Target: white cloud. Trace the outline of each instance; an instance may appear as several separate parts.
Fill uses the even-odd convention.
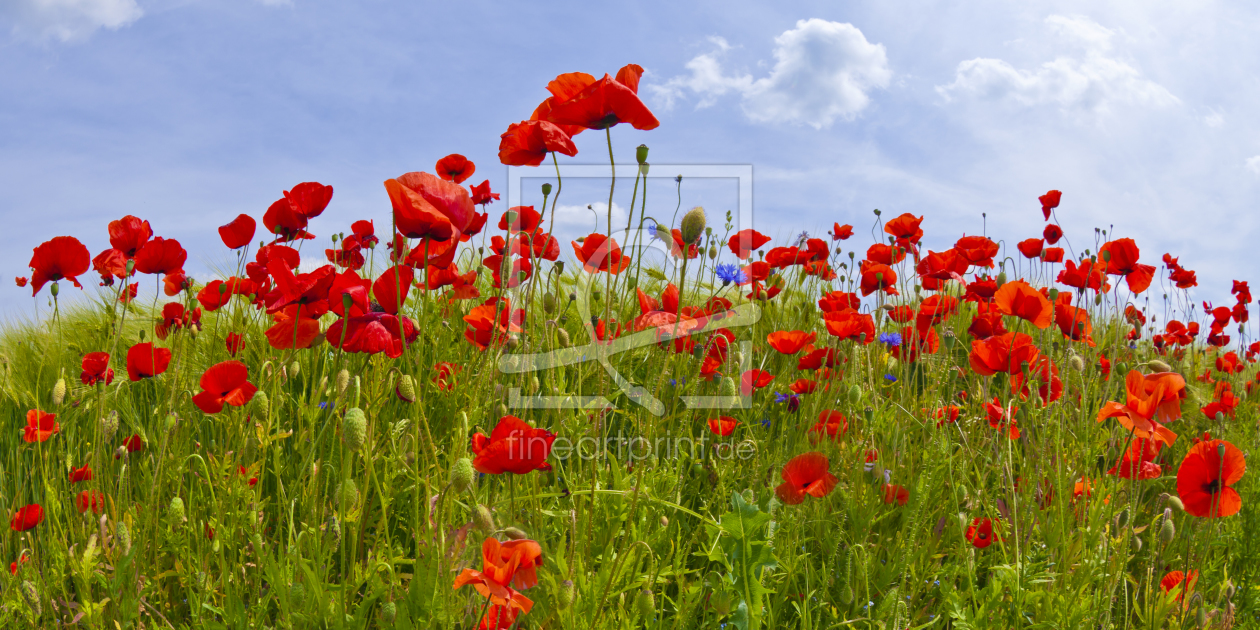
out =
[[[63,42],[80,41],[99,28],[115,30],[131,24],[143,15],[143,10],[135,0],[9,0],[0,11],[0,15],[13,23],[14,35],[39,40],[55,39]]]
[[[1140,71],[1125,61],[1111,54],[1115,32],[1081,16],[1068,17],[1053,15],[1044,22],[1061,37],[1081,50],[1060,56],[1034,70],[1022,70],[1001,59],[977,58],[959,63],[953,83],[935,88],[948,102],[965,96],[980,100],[1006,101],[1025,106],[1052,104],[1067,112],[1102,114],[1110,112],[1118,105],[1160,108],[1178,104],[1179,99],[1162,86],[1144,77]]]
[[[1247,169],[1256,174],[1260,176],[1260,155],[1258,155],[1247,159],[1245,163]]]
[[[262,4],[266,6],[293,6],[293,0],[257,0]]]
[[[1212,113],[1204,117],[1203,121],[1208,127],[1215,128],[1219,128],[1223,126],[1225,121],[1223,116],[1220,112],[1213,111]]]
[[[775,63],[769,75],[755,80],[751,75],[726,75],[722,68],[721,57],[731,48],[723,38],[711,37],[717,50],[697,56],[685,65],[691,74],[672,78],[664,84],[650,87],[666,109],[690,93],[698,97],[697,108],[710,106],[721,96],[731,92],[741,94],[743,111],[752,121],[765,123],[784,122],[809,125],[815,128],[829,127],[836,119],[851,120],[870,103],[868,91],[887,87],[892,77],[884,45],[870,43],[859,29],[850,24],[815,19],[797,21],[796,27],[775,37]]]

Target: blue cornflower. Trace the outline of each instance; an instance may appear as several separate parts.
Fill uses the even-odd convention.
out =
[[[789,399],[789,395],[784,393],[774,392],[775,400],[776,403],[784,403]]]
[[[898,381],[897,377],[891,374],[885,374],[884,377],[887,380],[892,383],[894,383]]]
[[[902,342],[901,334],[893,332],[895,333],[881,333],[878,337],[878,341],[890,347],[899,347]]]
[[[762,426],[768,429],[771,425],[771,422],[769,418],[763,418],[761,421]]]
[[[325,409],[329,408],[330,404],[327,402],[320,402],[319,404],[319,408],[321,409]]]
[[[718,263],[715,268],[716,275],[723,283],[723,287],[732,284],[730,283],[741,284],[747,282],[747,276],[739,266],[731,263]]]
[[[647,227],[648,231],[652,239],[657,240],[666,240],[659,232],[659,228],[658,224],[654,223]]]
[[[810,239],[810,234],[806,231],[802,231],[798,236],[798,243],[803,244]]]

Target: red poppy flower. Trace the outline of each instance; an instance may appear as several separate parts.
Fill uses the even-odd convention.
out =
[[[226,335],[225,344],[227,350],[231,356],[235,357],[244,345],[243,336],[235,332],[230,332]]]
[[[746,229],[738,232],[730,237],[728,243],[728,247],[740,260],[746,260],[750,257],[752,252],[759,249],[772,239],[755,230],[750,229]]]
[[[1177,475],[1177,491],[1187,513],[1200,517],[1213,518],[1230,516],[1239,512],[1243,504],[1240,495],[1232,486],[1242,478],[1246,467],[1244,453],[1231,443],[1220,439],[1201,441],[1192,446],[1180,465]]]
[[[502,417],[489,437],[478,432],[473,435],[471,448],[475,455],[473,463],[476,470],[488,474],[511,473],[521,475],[536,470],[551,470],[551,465],[545,461],[550,453],[556,435],[547,430],[534,428],[521,419],[511,415]]]
[[[848,224],[842,225],[835,223],[832,231],[831,232],[831,237],[833,241],[838,240],[846,240],[853,235],[853,226]]]
[[[1099,260],[1106,262],[1106,272],[1111,275],[1123,275],[1131,291],[1138,293],[1146,290],[1152,281],[1155,267],[1138,263],[1140,252],[1134,241],[1129,238],[1124,238],[1104,243],[1099,249]]]
[[[753,369],[745,372],[741,375],[741,392],[745,395],[750,395],[757,389],[763,388],[769,385],[774,379],[774,375],[768,372],[757,369]]]
[[[717,418],[711,418],[707,421],[710,431],[716,435],[722,437],[726,437],[731,435],[738,424],[735,419],[727,416],[721,416]]]
[[[411,172],[394,179],[386,180],[384,184],[390,197],[396,226],[399,233],[408,238],[424,238],[439,241],[458,239],[464,230],[470,226],[476,214],[472,200],[465,188],[427,173]]]
[[[264,215],[263,222],[270,232],[276,235],[278,240],[288,241],[300,238],[306,239],[313,238],[306,230],[309,220],[318,216],[325,210],[333,195],[333,188],[316,182],[304,182],[295,186],[289,191],[285,191],[283,198],[273,203]]]
[[[824,313],[852,309],[854,310],[859,309],[861,304],[860,299],[856,294],[842,291],[833,291],[822,296],[817,302],[818,306]]]
[[[1015,414],[1019,408],[1013,404],[1004,407],[996,395],[992,402],[987,402],[983,405],[990,427],[1008,433],[1010,439],[1019,439],[1021,433],[1016,424]]]
[[[862,295],[867,296],[876,291],[882,291],[890,295],[899,295],[896,285],[897,275],[895,271],[887,265],[867,261],[863,261],[860,267],[860,284]]]
[[[483,543],[482,550],[483,567],[480,571],[469,568],[464,569],[455,580],[453,586],[456,590],[470,583],[493,606],[504,607],[511,612],[514,619],[517,610],[528,613],[532,606],[532,601],[511,587],[518,571],[526,559],[523,549],[505,556],[501,543],[492,537],[487,537]]]
[[[1044,217],[1048,222],[1052,210],[1059,206],[1061,199],[1061,192],[1057,190],[1051,190],[1039,197]]]
[[[1161,579],[1160,584],[1161,590],[1165,593],[1169,593],[1180,586],[1179,593],[1176,598],[1179,602],[1186,593],[1193,590],[1198,577],[1198,570],[1191,570],[1188,580],[1182,571],[1178,570],[1174,570],[1166,574]]]
[[[818,335],[815,333],[808,333],[798,330],[790,331],[779,331],[771,333],[767,336],[767,341],[770,346],[777,351],[783,354],[795,354],[799,352],[808,344],[812,343]]]
[[[44,518],[44,511],[41,505],[37,504],[29,504],[17,510],[10,521],[10,526],[11,530],[20,532],[29,531],[41,523]]]
[[[844,310],[824,313],[824,324],[830,334],[844,340],[856,341],[865,344],[871,344],[876,338],[874,321],[871,315],[867,313],[861,313],[855,310]]]
[[[577,149],[566,130],[562,127],[547,121],[531,120],[509,125],[507,131],[501,135],[498,155],[501,163],[511,166],[539,166],[549,152],[557,152],[570,157],[576,155]]]
[[[1153,461],[1158,455],[1163,446],[1162,442],[1150,439],[1135,438],[1118,463],[1109,470],[1107,474],[1127,479],[1149,480],[1159,478],[1162,474],[1162,468]]]
[[[896,238],[898,244],[908,249],[913,249],[913,245],[917,243],[923,235],[923,230],[919,227],[924,217],[916,217],[909,213],[904,213],[885,224],[884,232]]]
[[[1070,305],[1072,297],[1070,293],[1065,292],[1059,294],[1054,306],[1054,321],[1064,335],[1066,337],[1074,341],[1085,341],[1093,347],[1092,332],[1092,326],[1088,310]]]
[[[989,268],[994,267],[993,258],[999,251],[998,244],[983,236],[964,236],[957,241],[954,248],[958,255],[972,265]]]
[[[248,403],[257,391],[257,387],[248,382],[248,369],[243,363],[236,361],[224,361],[208,368],[200,380],[201,392],[192,397],[194,404],[206,414],[215,414],[220,412],[225,404],[240,407]]]
[[[486,205],[495,200],[500,199],[500,194],[491,192],[488,179],[479,184],[470,187],[470,192],[474,205]]]
[[[1062,284],[1080,289],[1092,288],[1096,292],[1109,292],[1110,286],[1105,276],[1107,265],[1101,262],[1092,263],[1087,259],[1083,259],[1078,267],[1072,260],[1067,262],[1064,269],[1057,275],[1057,281]]]
[[[444,180],[451,181],[457,184],[461,184],[475,173],[475,164],[464,156],[460,154],[451,154],[439,159],[435,166],[435,171],[438,176]]]
[[[1017,248],[1024,257],[1028,259],[1035,259],[1041,256],[1044,246],[1044,239],[1030,238],[1017,243]]]
[[[1055,245],[1062,238],[1063,234],[1062,230],[1057,224],[1048,224],[1043,231],[1043,237],[1048,244]]]
[[[310,305],[293,304],[273,314],[273,325],[264,332],[270,346],[276,349],[309,348],[319,336],[320,331],[319,318],[329,311],[326,301]],[[328,330],[331,334],[332,327]]]
[[[906,254],[906,250],[898,246],[892,246],[887,244],[875,243],[870,246],[866,253],[866,260],[875,263],[886,265],[892,265],[902,262],[905,258]]]
[[[439,362],[433,367],[435,374],[432,380],[440,391],[452,391],[456,384],[453,376],[461,370],[458,365],[448,362]]]
[[[47,440],[53,435],[59,432],[60,428],[56,420],[56,415],[32,409],[27,412],[23,436],[24,441],[28,443],[43,442]]]
[[[1064,249],[1057,247],[1046,247],[1041,253],[1041,261],[1047,263],[1062,263],[1064,259]]]
[[[93,478],[93,472],[89,465],[85,464],[83,467],[76,469],[72,468],[69,474],[69,483],[77,483],[85,481],[91,481]]]
[[[602,271],[615,275],[625,270],[630,264],[630,260],[622,255],[622,252],[615,239],[607,239],[603,234],[593,233],[585,237],[581,245],[575,241],[572,244],[575,254],[588,273],[594,273]]]
[[[514,233],[519,232],[532,233],[540,227],[541,221],[541,215],[531,206],[517,206],[511,208],[502,215],[498,224],[499,229]],[[509,225],[509,215],[513,216]]]
[[[330,326],[325,336],[330,345],[341,348],[344,352],[375,354],[383,352],[390,358],[399,358],[406,347],[410,347],[418,337],[419,331],[409,318],[381,312],[371,312],[363,315],[339,319]]]
[[[817,423],[809,429],[809,436],[811,444],[815,444],[824,436],[833,441],[838,442],[848,430],[848,421],[843,413],[833,410],[822,410],[819,415]]]
[[[123,440],[122,446],[128,454],[143,451],[146,444],[138,434],[133,434],[133,435]],[[119,459],[119,456],[116,452],[115,459]]]
[[[1101,422],[1109,418],[1116,418],[1122,426],[1139,438],[1152,438],[1170,446],[1176,439],[1176,434],[1162,426],[1181,417],[1181,400],[1187,396],[1184,380],[1181,375],[1169,372],[1144,375],[1136,371],[1130,371],[1126,377],[1127,403],[1107,402],[1098,413],[1097,421]]]
[[[78,511],[81,515],[90,509],[95,514],[99,514],[105,506],[105,497],[101,491],[85,490],[78,494],[76,502]]]
[[[107,386],[113,381],[113,371],[109,366],[110,354],[103,352],[94,352],[85,355],[81,363],[82,371],[80,376],[81,382],[85,385],[93,385],[103,380]]]
[[[816,452],[808,452],[793,458],[782,468],[781,477],[785,482],[776,488],[776,494],[783,503],[793,505],[802,503],[806,495],[821,498],[827,496],[838,483],[838,479],[829,472],[829,460],[824,454]]]
[[[129,378],[132,382],[159,375],[166,371],[171,359],[171,352],[168,348],[155,347],[150,341],[130,346],[127,355],[127,366]]]
[[[76,277],[87,272],[91,264],[91,258],[87,248],[74,237],[60,235],[34,248],[29,265],[32,269],[30,282],[33,290],[31,295],[36,295],[47,282],[68,279],[78,288],[83,288]]]
[[[510,333],[518,333],[522,331],[521,325],[524,320],[524,309],[518,309],[513,313],[509,301],[491,298],[481,305],[472,308],[463,319],[469,325],[465,332],[465,338],[482,350],[486,350],[491,344],[502,345]]]
[[[966,532],[965,537],[968,542],[972,543],[975,548],[982,549],[987,547],[993,542],[993,521],[989,518],[985,518],[975,517]]]
[[[129,304],[137,295],[138,289],[138,285],[132,284],[119,293],[118,301],[125,304]]]
[[[218,232],[224,244],[230,249],[238,249],[246,246],[251,242],[256,230],[256,221],[248,215],[242,213],[232,221],[218,228]]]
[[[148,221],[128,214],[121,219],[110,222],[108,226],[109,239],[112,248],[119,251],[127,258],[133,258],[138,251],[154,234]]]
[[[1039,351],[1033,343],[1032,338],[1026,334],[1015,332],[1009,332],[1004,334],[976,340],[972,342],[972,350],[968,357],[970,365],[975,372],[983,376],[989,376],[999,372],[1015,373],[1020,371],[1023,364],[1031,364],[1039,355]]]
[[[187,311],[182,303],[172,302],[163,305],[162,319],[155,327],[155,335],[160,339],[165,340],[171,332],[176,331],[185,327],[194,326],[200,329],[201,308],[197,308],[192,311]]]
[[[19,569],[19,565],[28,563],[30,559],[28,555],[24,551],[18,560],[11,563],[9,567],[11,575],[16,575]]]
[[[251,487],[255,486],[257,482],[257,477],[249,477],[247,469],[243,466],[239,466],[238,470],[238,474],[242,477],[247,477],[247,484]]]
[[[812,393],[817,390],[818,382],[811,380],[802,378],[795,381],[788,387],[791,391],[797,394],[805,394]]]
[[[939,408],[931,415],[937,419],[936,427],[938,428],[948,423],[951,424],[956,423],[961,411],[959,407],[955,405],[947,405]]]
[[[885,484],[884,489],[883,503],[887,504],[891,504],[895,502],[900,506],[904,506],[907,502],[909,497],[909,491],[902,486],[893,484]]]
[[[929,327],[945,322],[948,318],[957,313],[959,305],[958,299],[948,295],[932,295],[922,301],[915,316],[916,326],[919,330],[925,330]]]
[[[289,263],[281,257],[273,257],[268,261],[267,269],[274,281],[274,288],[263,298],[269,315],[293,305],[310,305],[317,308],[323,303],[323,311],[327,311],[327,300],[331,286],[335,279],[336,271],[334,265],[325,265],[309,273],[294,274]]]
[[[892,355],[902,361],[911,362],[916,361],[920,354],[934,354],[939,350],[940,339],[932,326],[923,326],[921,327],[906,327],[901,330],[902,343],[891,350]]]
[[[836,348],[818,348],[808,352],[800,357],[796,366],[798,370],[817,370],[824,367],[829,368],[835,367],[845,360]]]
[[[1054,314],[1054,308],[1046,297],[1040,292],[1027,283],[1021,280],[1015,280],[1004,284],[994,295],[995,304],[1003,314],[1018,317],[1029,322],[1038,328],[1046,328],[1053,322]]]
[[[181,271],[187,258],[187,253],[177,240],[155,237],[144,245],[135,255],[135,270],[140,273],[151,274],[167,274]]]
[[[618,73],[618,77],[633,83],[633,87],[607,75],[598,80],[594,80],[567,99],[551,98],[550,110],[545,119],[559,125],[570,125],[599,130],[608,128],[620,123],[627,123],[640,130],[650,130],[659,126],[659,122],[637,96],[638,77],[643,70],[627,73],[627,68],[639,68],[631,64]]]
[[[15,278],[16,287],[23,288],[28,285],[28,278],[19,276]]]

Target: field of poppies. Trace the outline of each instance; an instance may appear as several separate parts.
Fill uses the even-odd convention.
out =
[[[10,526],[0,548],[0,622],[6,628],[882,628],[1247,628],[1260,622],[1260,496],[1245,461],[1257,446],[1257,356],[1247,324],[1253,300],[1246,279],[1233,282],[1231,305],[1197,304],[1195,272],[1116,233],[1057,221],[1060,191],[1030,197],[1027,212],[1046,219],[1040,235],[935,235],[930,215],[838,211],[829,233],[778,242],[717,212],[646,200],[649,149],[617,146],[618,124],[650,131],[659,123],[637,95],[641,67],[629,64],[614,75],[560,74],[533,115],[502,133],[498,157],[507,166],[540,166],[542,204],[504,208],[488,182],[467,186],[476,166],[458,153],[385,181],[380,213],[341,227],[318,219],[334,198],[332,186],[300,182],[255,215],[224,216],[218,233],[237,261],[230,275],[209,280],[186,275],[187,250],[161,233],[162,217],[125,216],[107,225],[110,248],[94,254],[72,235],[40,243],[17,286],[30,288],[42,317],[0,335],[7,431],[0,438],[0,497]],[[553,234],[562,159],[574,157],[577,133],[604,134],[612,163],[637,163],[628,222],[563,244]],[[655,247],[671,264],[650,264],[642,253]]]

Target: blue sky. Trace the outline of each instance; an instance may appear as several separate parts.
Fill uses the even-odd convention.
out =
[[[1036,197],[1052,187],[1065,191],[1060,221],[1076,250],[1091,246],[1095,226],[1137,239],[1148,265],[1168,251],[1199,273],[1198,298],[1227,302],[1230,279],[1254,279],[1255,200],[1260,188],[1260,130],[1254,105],[1260,101],[1260,11],[1245,3],[1099,2],[945,2],[623,3],[600,9],[588,2],[553,2],[532,6],[471,2],[449,3],[220,0],[5,0],[0,11],[0,207],[10,239],[0,258],[10,276],[26,275],[30,248],[55,235],[74,234],[95,254],[107,245],[105,225],[128,213],[148,218],[157,233],[185,243],[194,275],[230,260],[213,229],[243,211],[259,217],[284,189],[312,180],[335,186],[335,197],[312,230],[322,238],[365,216],[387,222],[389,204],[381,181],[414,170],[428,170],[446,153],[461,152],[479,165],[473,183],[488,177],[496,191],[505,187],[507,170],[495,159],[499,135],[546,97],[545,83],[563,71],[610,72],[631,61],[647,69],[640,92],[662,122],[657,131],[613,130],[618,159],[630,160],[638,143],[651,145],[653,163],[753,164],[757,227],[773,235],[825,230],[833,221],[857,225],[864,249],[873,209],[923,214],[928,246],[942,249],[964,234],[988,233],[1012,246],[1043,228]],[[603,135],[579,135],[577,164],[607,161]],[[7,316],[30,312],[29,291],[4,284],[0,304]],[[684,203],[720,207],[730,202],[719,189],[686,188]],[[604,196],[574,187],[562,201],[572,218]]]

